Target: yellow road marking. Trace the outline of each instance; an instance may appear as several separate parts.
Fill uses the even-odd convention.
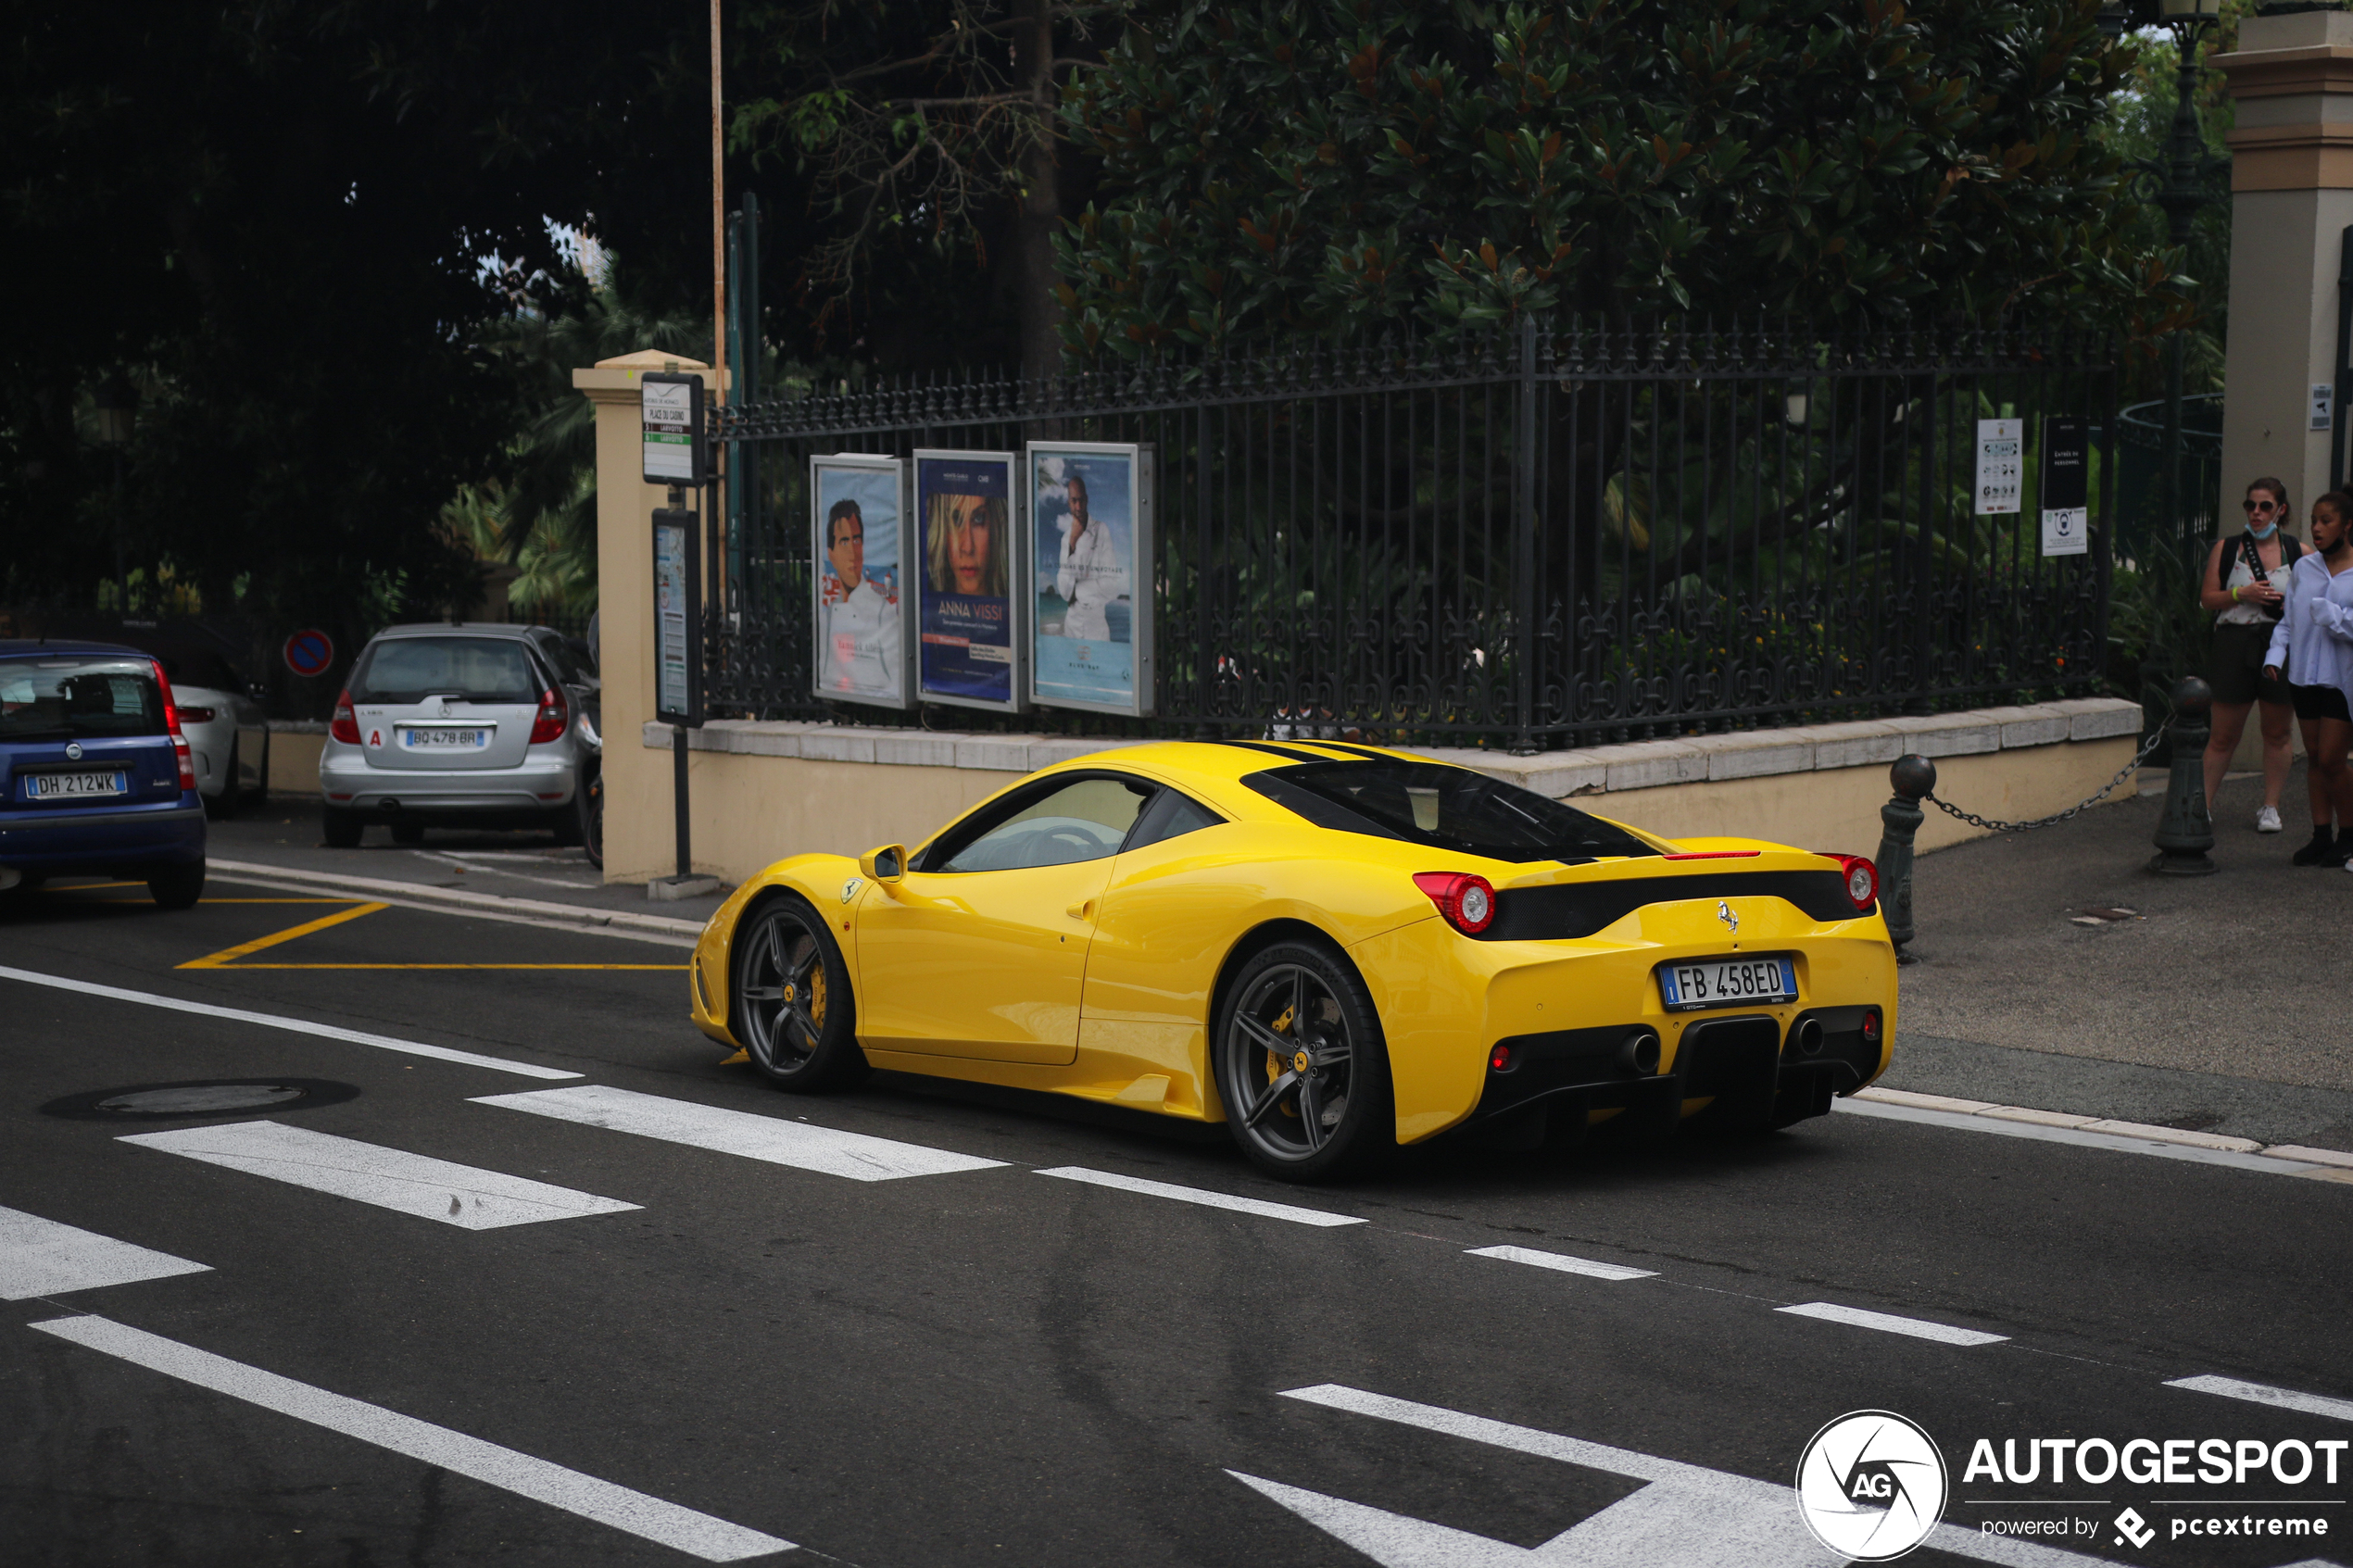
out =
[[[321,930],[384,909],[390,906],[378,902],[371,902],[242,944],[176,966],[179,970],[225,968],[234,960]]]
[[[241,963],[210,967],[229,967],[243,971],[270,970],[390,971],[406,970],[467,970],[646,971],[686,972],[687,964],[627,964],[508,962],[487,963],[458,962],[364,962],[360,963]],[[199,964],[182,964],[180,968],[194,968]]]

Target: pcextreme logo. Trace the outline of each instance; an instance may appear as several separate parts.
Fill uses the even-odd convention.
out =
[[[1829,1549],[1856,1562],[1883,1562],[1904,1555],[1923,1541],[1940,1522],[1947,1497],[1947,1472],[1936,1445],[1920,1425],[1886,1411],[1861,1411],[1843,1415],[1824,1425],[1806,1445],[1797,1468],[1796,1493],[1801,1515],[1815,1537]]]

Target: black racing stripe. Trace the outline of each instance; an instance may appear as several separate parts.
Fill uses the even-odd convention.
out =
[[[1328,762],[1334,759],[1330,757],[1262,742],[1232,739],[1219,739],[1204,743],[1215,745],[1241,747],[1283,758],[1289,760],[1307,762]]]
[[[1398,757],[1394,754],[1351,744],[1318,740],[1307,743],[1330,751],[1343,753],[1353,757],[1374,760],[1393,762],[1399,760]]]
[[[1759,896],[1780,897],[1818,922],[1862,918],[1845,891],[1845,881],[1838,871],[1814,871],[1707,872],[1680,875],[1623,878],[1504,890],[1497,894],[1495,919],[1478,935],[1482,940],[1560,940],[1589,936],[1640,908],[1657,903]]]

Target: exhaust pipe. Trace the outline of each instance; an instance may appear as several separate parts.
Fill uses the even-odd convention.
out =
[[[1622,1065],[1637,1076],[1649,1077],[1656,1075],[1661,1059],[1661,1047],[1658,1035],[1648,1029],[1641,1029],[1629,1035],[1619,1049],[1619,1059]]]
[[[1818,1019],[1807,1018],[1800,1022],[1793,1035],[1793,1043],[1798,1055],[1810,1058],[1819,1055],[1824,1046],[1824,1033]]]

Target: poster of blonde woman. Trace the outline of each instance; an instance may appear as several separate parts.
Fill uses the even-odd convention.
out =
[[[1026,451],[1030,510],[1026,567],[1033,593],[1030,694],[1038,704],[1139,716],[1151,712],[1151,448],[1130,444],[1038,443]]]
[[[1016,543],[1013,521],[1018,458],[1012,453],[918,450],[913,454],[915,518],[921,571],[916,591],[918,643],[917,691],[921,700],[1014,711],[1026,704],[1017,668],[1020,600],[1013,592]]]
[[[900,708],[909,707],[908,665],[904,653],[908,603],[902,589],[900,565],[904,558],[901,461],[892,458],[839,454],[811,459],[813,564],[813,693],[821,698]]]

